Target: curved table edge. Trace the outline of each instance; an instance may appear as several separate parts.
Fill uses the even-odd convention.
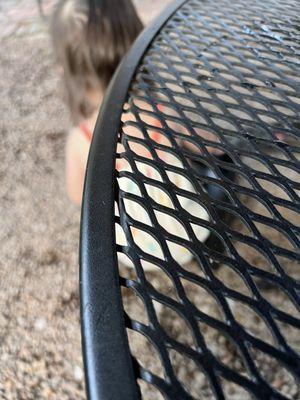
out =
[[[89,156],[85,180],[81,219],[80,242],[80,304],[83,356],[85,372],[87,397],[92,400],[136,400],[141,397],[137,386],[126,333],[119,282],[116,252],[114,218],[114,204],[115,152],[119,125],[123,107],[131,81],[142,57],[160,29],[187,0],[175,0],[141,33],[118,68],[110,84],[98,117]]]

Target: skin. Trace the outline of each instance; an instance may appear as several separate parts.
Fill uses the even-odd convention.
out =
[[[79,129],[75,127],[70,133],[67,140],[66,147],[66,184],[68,196],[71,201],[75,204],[80,206],[81,204],[85,171],[88,155],[89,148],[89,144],[79,131]]]
[[[84,135],[79,127],[75,127],[70,132],[67,139],[66,148],[66,186],[69,199],[75,204],[79,206],[81,205],[84,182],[86,168],[90,145],[90,143]],[[99,93],[88,93],[89,98],[95,105],[95,109],[98,110],[102,101],[102,95]],[[98,113],[98,111],[93,114],[91,118],[82,121],[89,130],[91,132],[93,132]],[[202,130],[198,129],[197,132],[201,137],[210,139],[211,140],[216,140],[214,136]],[[184,141],[183,146],[195,153],[201,154],[201,151],[194,146],[190,146],[188,141]],[[129,113],[125,113],[122,117],[123,122],[132,120],[133,116]],[[223,152],[215,148],[211,147],[207,150],[214,154],[219,155]],[[158,126],[159,122],[149,117],[148,123],[151,125]],[[139,102],[140,108],[147,109],[147,105],[143,103]],[[180,131],[181,127],[174,124],[173,129]],[[142,150],[136,145],[136,151],[140,153]],[[135,145],[131,145],[132,151]],[[134,131],[131,136],[135,136]],[[147,157],[145,152],[145,157]]]
[[[69,199],[75,204],[80,206],[81,204],[86,166],[89,152],[90,144],[86,137],[82,133],[79,127],[76,127],[71,130],[68,136],[66,144],[66,186]],[[83,121],[92,133],[93,131],[97,117],[97,113],[90,119]]]

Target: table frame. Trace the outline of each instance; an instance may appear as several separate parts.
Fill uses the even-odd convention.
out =
[[[115,158],[118,130],[124,104],[130,84],[141,58],[160,29],[186,0],[176,0],[164,10],[154,22],[142,32],[120,65],[112,80],[103,103],[95,129],[88,162],[82,208],[80,251],[80,288],[83,354],[85,369],[87,395],[89,399],[121,400],[134,400],[140,398],[139,390],[136,382],[133,365],[130,354],[124,319],[119,280],[116,251],[114,219],[115,179]],[[103,180],[99,181],[99,169]]]

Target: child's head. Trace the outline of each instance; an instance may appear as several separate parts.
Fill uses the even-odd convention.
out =
[[[52,34],[55,52],[59,63],[63,68],[64,77],[69,105],[75,123],[83,118],[89,118],[98,108],[105,90],[117,66],[142,28],[142,24],[136,12],[131,0],[60,0],[54,13],[52,21]]]

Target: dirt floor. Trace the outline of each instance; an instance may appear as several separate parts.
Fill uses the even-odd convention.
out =
[[[2,0],[0,6],[0,92],[0,128],[1,134],[0,161],[0,197],[1,201],[0,218],[1,229],[0,234],[1,251],[0,262],[0,398],[4,400],[55,399],[85,399],[81,354],[78,288],[78,241],[80,210],[71,204],[66,197],[64,182],[64,143],[69,124],[67,109],[61,100],[57,70],[54,64],[46,23],[42,22],[38,15],[35,0]],[[164,5],[159,1],[137,0],[137,5],[145,21],[149,21]],[[46,14],[51,11],[52,1],[44,1]]]
[[[1,245],[0,266],[0,398],[4,400],[25,400],[48,399],[71,400],[85,399],[80,337],[78,283],[78,242],[80,210],[71,204],[66,197],[64,181],[64,146],[66,134],[70,126],[67,110],[60,96],[60,86],[48,35],[47,24],[39,18],[34,0],[2,0],[0,6],[0,109],[1,117],[0,178],[1,220],[0,241]],[[196,399],[212,399],[212,394],[202,374],[195,372],[194,366],[178,354],[171,355],[177,377],[188,387]],[[257,359],[265,373],[267,380],[278,390],[296,400],[300,398],[299,388],[290,376],[258,354]],[[243,363],[225,338],[203,326],[203,332],[209,346],[223,362],[243,373]],[[158,316],[166,331],[177,340],[189,344],[190,333],[183,330],[182,321],[168,310],[159,307]],[[270,335],[262,320],[236,304],[232,306],[237,319],[265,341],[270,340]],[[145,366],[158,375],[162,374],[159,360],[153,356],[153,348],[143,339],[132,340],[133,351]],[[213,314],[218,318],[219,314],[214,299],[189,287],[189,293],[196,306]],[[136,0],[137,7],[146,23],[168,2],[157,0]],[[241,289],[243,283],[232,270],[224,266],[215,273],[228,287]],[[278,306],[292,313],[298,313],[283,293],[267,288],[264,293]],[[132,293],[124,294],[126,311],[141,320],[145,310],[140,309]],[[160,291],[167,290],[170,297],[170,283],[164,281],[164,276],[151,273],[148,280]],[[239,388],[224,385],[229,400],[245,400],[248,395]],[[281,328],[293,345],[299,352],[300,344],[298,331]],[[249,250],[239,247],[240,254],[246,258],[252,257],[254,265],[265,264],[256,253],[249,256]],[[161,400],[160,395],[152,389],[143,386],[146,400]],[[290,263],[286,267],[296,279],[300,278],[299,269]],[[49,15],[54,0],[45,1],[45,13]],[[279,241],[278,231],[273,238]],[[235,227],[242,232],[244,227]],[[265,212],[261,207],[260,214]]]

